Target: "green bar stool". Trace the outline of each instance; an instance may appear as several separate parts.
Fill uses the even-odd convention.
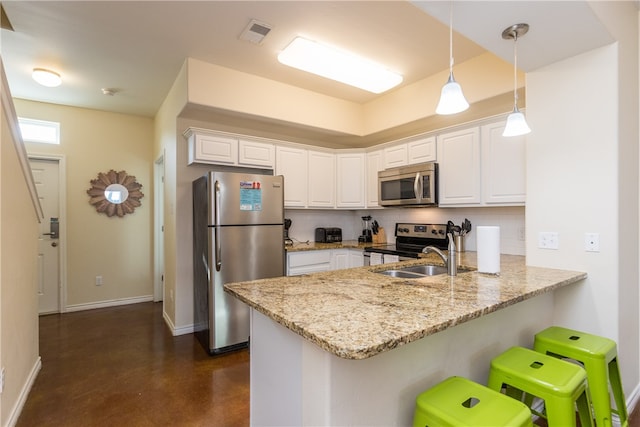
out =
[[[576,426],[576,417],[575,408],[577,404],[581,427],[593,426],[593,420],[591,414],[589,397],[587,391],[587,378],[585,370],[578,365],[522,347],[512,347],[492,360],[489,376],[488,387],[496,391],[501,391],[506,385],[506,393],[510,396],[520,400],[524,397],[529,405],[535,396],[545,401],[545,413],[541,413],[532,409],[532,413],[546,418],[549,426]]]
[[[496,427],[500,426],[529,427],[533,426],[530,410],[526,405],[479,384],[465,378],[454,376],[441,382],[419,395],[416,399],[416,405],[413,422],[413,427],[457,427],[461,426]]]
[[[612,426],[612,413],[617,414],[623,427],[628,426],[628,416],[617,359],[617,350],[615,341],[606,338],[556,326],[552,326],[536,334],[534,344],[534,350],[559,358],[570,358],[583,364],[587,373],[589,392],[597,426]],[[610,391],[613,396],[616,406],[616,410],[611,407]]]

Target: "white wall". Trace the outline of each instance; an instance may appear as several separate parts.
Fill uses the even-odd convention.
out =
[[[630,108],[632,114],[638,115],[637,62],[637,24],[635,24],[634,48],[630,53],[624,49],[624,42],[614,44],[556,63],[527,75],[527,117],[533,132],[527,137],[527,264],[587,271],[588,277],[583,285],[564,288],[556,293],[554,323],[609,337],[617,341],[625,392],[629,396],[638,385],[639,336],[638,303],[638,126],[621,121],[621,108]],[[555,231],[559,233],[559,250],[546,250],[537,248],[537,234],[542,231]],[[595,232],[600,234],[600,251],[596,253],[584,251],[584,232]],[[624,67],[635,68],[633,83],[621,78],[620,71]],[[625,105],[625,99],[634,99],[632,105]],[[624,217],[632,221],[621,222]]]

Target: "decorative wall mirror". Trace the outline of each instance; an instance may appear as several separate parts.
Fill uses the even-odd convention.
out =
[[[144,195],[141,191],[142,185],[136,181],[136,177],[128,174],[124,171],[118,171],[111,170],[106,173],[99,173],[97,178],[90,181],[91,187],[86,193],[91,197],[89,203],[95,207],[98,213],[104,213],[109,217],[115,216],[122,217],[127,214],[132,214],[136,207],[142,206],[140,200]]]

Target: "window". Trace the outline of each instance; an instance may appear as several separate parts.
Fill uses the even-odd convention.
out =
[[[26,142],[44,143],[51,144],[60,144],[60,123],[47,121],[23,118],[18,118],[19,125],[22,135],[23,141]]]

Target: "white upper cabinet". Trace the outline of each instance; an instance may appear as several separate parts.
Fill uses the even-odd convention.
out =
[[[307,207],[335,208],[336,178],[335,154],[331,153],[309,150],[308,153],[308,190]]]
[[[255,141],[240,138],[238,148],[238,165],[252,167],[273,169],[275,165],[275,148],[274,144]]]
[[[370,208],[379,206],[378,193],[378,172],[384,169],[384,150],[377,150],[367,153],[366,158],[366,206]]]
[[[526,149],[524,136],[512,137],[503,137],[502,135],[506,122],[488,124],[481,127],[482,149],[482,172],[483,202],[489,204],[504,204],[524,205],[526,197]]]
[[[230,136],[215,133],[200,129],[190,128],[185,132],[188,142],[188,163],[206,163],[232,165],[237,165],[238,157],[238,138]]]
[[[400,144],[393,146],[384,148],[384,169],[387,169],[397,167],[404,166],[408,164],[408,151],[407,144]]]
[[[432,137],[421,138],[407,143],[408,157],[408,165],[436,161],[437,157],[436,142],[436,136],[430,136]]]
[[[353,152],[351,153],[341,153],[336,155],[337,171],[337,197],[336,206],[339,208],[365,208],[365,165],[366,157],[365,153],[359,152]]]
[[[472,128],[438,135],[438,152],[437,156],[439,165],[439,206],[460,205],[475,205],[481,203],[480,135],[479,127]]]
[[[274,144],[248,139],[242,139],[236,135],[196,128],[188,128],[184,134],[188,142],[188,164],[198,163],[203,164],[215,164],[259,168],[273,169],[275,161],[275,148]]]
[[[293,147],[283,146],[276,146],[276,170],[275,175],[284,175],[284,203],[285,207],[306,207],[307,201],[307,178],[308,174],[307,167],[307,150]]]

